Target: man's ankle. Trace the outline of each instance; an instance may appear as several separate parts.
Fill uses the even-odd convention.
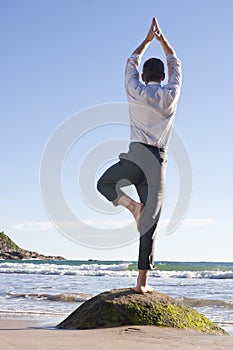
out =
[[[141,270],[140,268],[139,272],[137,282],[138,285],[142,286],[146,286],[147,282],[148,272],[150,270]]]

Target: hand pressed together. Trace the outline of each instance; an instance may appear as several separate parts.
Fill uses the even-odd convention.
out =
[[[149,45],[150,45],[154,38],[156,38],[159,42],[161,45],[163,49],[166,56],[169,54],[175,54],[174,50],[164,35],[160,27],[156,18],[154,17],[150,26],[150,28],[146,36],[146,37],[140,45],[134,50],[133,54],[143,55]]]
[[[158,23],[156,18],[153,18],[154,24],[154,35],[157,40],[160,41],[163,39],[163,34],[161,29]]]
[[[150,28],[148,32],[145,40],[148,42],[151,42],[154,38],[154,37],[158,40],[160,41],[162,37],[162,32],[160,28],[156,18],[154,17],[152,20],[152,22]]]

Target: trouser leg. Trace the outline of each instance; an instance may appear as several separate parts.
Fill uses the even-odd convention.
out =
[[[161,207],[155,219],[152,218],[153,214],[152,210],[150,214],[145,213],[141,218],[141,226],[145,226],[144,222],[146,221],[146,228],[147,226],[146,232],[143,232],[141,228],[140,231],[139,255],[138,260],[138,269],[143,270],[150,270],[154,268],[154,256],[155,248],[156,230],[160,215],[161,211]],[[140,185],[136,187],[137,191],[141,201],[146,207],[146,201],[148,189],[148,185]],[[155,202],[153,206],[154,208],[159,205],[161,206],[161,203]]]
[[[116,206],[118,204],[119,198],[125,194],[120,188],[133,184],[139,183],[143,177],[143,173],[141,169],[137,165],[130,161],[122,159],[120,161],[112,166],[102,175],[97,184],[97,188],[99,192],[103,195]]]
[[[136,188],[141,201],[145,206],[140,222],[140,243],[139,248],[138,269],[143,270],[149,270],[154,268],[154,255],[155,247],[156,231],[159,219],[161,214],[163,198],[165,183],[165,164],[164,160],[160,158],[160,155],[155,152],[154,156],[153,163],[144,164],[145,174],[145,178],[142,184],[136,185]]]

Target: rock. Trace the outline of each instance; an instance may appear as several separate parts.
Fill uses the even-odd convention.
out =
[[[164,294],[154,291],[152,293],[140,294],[135,293],[133,289],[129,288],[127,289],[117,289],[104,292],[88,300],[79,307],[69,316],[56,327],[59,329],[85,329],[115,327],[130,325],[147,325],[163,327],[173,327],[183,329],[190,329],[210,334],[226,334],[226,332],[203,315],[191,308],[179,303],[174,299]]]
[[[0,232],[0,259],[9,260],[23,260],[21,259],[28,260],[32,259],[45,260],[65,260],[63,257],[59,256],[46,256],[42,254],[40,254],[36,252],[28,251],[21,248],[12,241],[4,232]]]

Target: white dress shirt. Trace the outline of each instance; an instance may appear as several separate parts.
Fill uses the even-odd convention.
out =
[[[138,70],[141,60],[141,56],[137,54],[133,54],[127,61],[125,76],[125,84],[129,106],[129,110],[131,129],[131,142],[139,142],[159,147],[167,150],[169,138],[171,132],[181,88],[181,61],[174,55],[170,54],[166,56],[168,71],[168,83],[162,86],[159,82],[151,82],[144,84],[139,81],[139,74]]]

